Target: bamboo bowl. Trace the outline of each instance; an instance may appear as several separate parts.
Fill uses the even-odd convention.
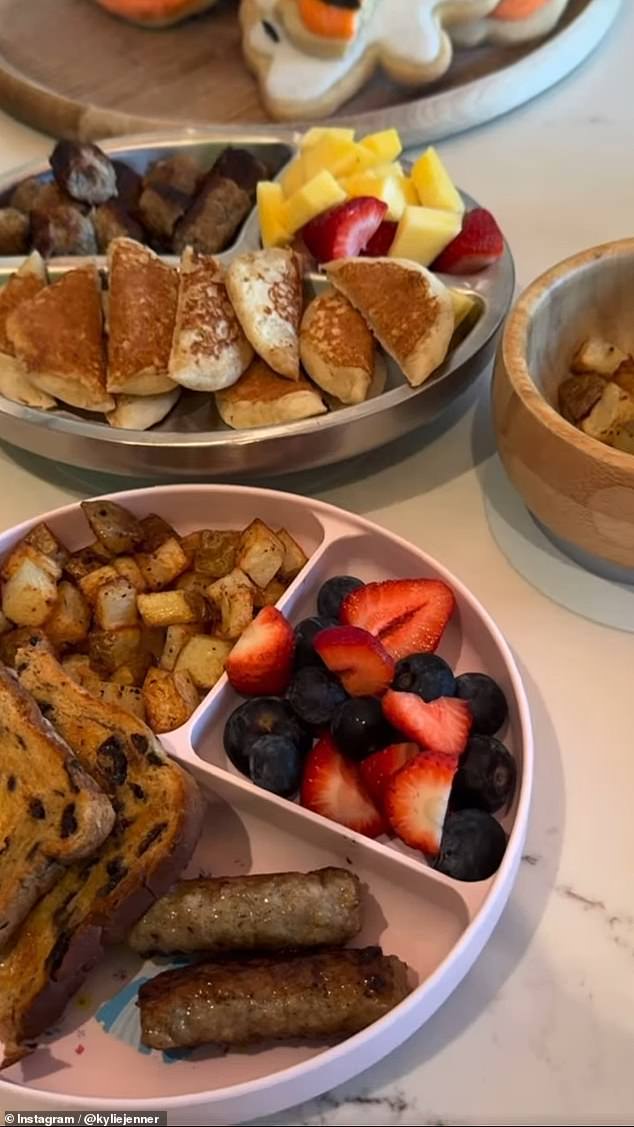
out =
[[[613,449],[582,433],[560,415],[557,405],[558,387],[567,374],[572,354],[585,337],[599,334],[629,352],[634,352],[634,239],[624,239],[584,251],[558,264],[533,282],[521,295],[508,317],[498,352],[493,383],[493,417],[499,451],[507,473],[533,515],[563,550],[592,570],[621,581],[634,582],[634,456]]]

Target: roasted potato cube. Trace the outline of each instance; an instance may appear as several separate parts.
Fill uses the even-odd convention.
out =
[[[210,530],[202,530],[200,534],[200,542],[195,554],[194,563],[194,571],[205,575],[212,579],[218,579],[230,573],[236,565],[236,558],[241,535],[236,531]]]
[[[186,642],[179,655],[175,667],[176,673],[186,671],[196,686],[202,690],[208,690],[213,687],[223,674],[226,659],[232,648],[232,644],[222,639],[207,635],[197,634]]]
[[[278,540],[282,543],[284,550],[284,558],[276,576],[283,581],[289,582],[295,578],[308,562],[308,558],[301,547],[287,531],[286,529],[279,529],[276,533]]]
[[[19,648],[27,644],[32,633],[32,628],[28,627],[18,627],[2,634],[0,637],[0,661],[10,668],[14,668],[15,664],[16,654]]]
[[[170,672],[174,670],[176,663],[178,657],[185,644],[197,633],[197,625],[172,625],[167,628],[164,648],[160,660],[160,667]]]
[[[179,538],[182,547],[190,562],[190,566],[194,559],[196,551],[200,545],[202,537],[203,530],[198,530]]]
[[[179,540],[179,537],[175,529],[166,521],[161,517],[156,514],[150,514],[139,521],[143,534],[143,538],[140,546],[143,552],[153,552],[167,541],[171,539]]]
[[[634,455],[634,420],[618,425],[613,432],[611,444],[614,448],[626,453]]]
[[[582,374],[574,375],[563,381],[559,389],[559,404],[562,415],[570,422],[576,425],[587,416],[601,397],[607,383],[604,378],[595,373],[584,373]]]
[[[98,694],[102,700],[124,709],[145,722],[146,718],[145,707],[142,688],[110,682],[101,684]]]
[[[68,551],[57,539],[45,523],[39,523],[30,531],[24,539],[24,542],[36,548],[46,556],[52,559],[60,568],[64,567],[69,557]]]
[[[254,591],[254,607],[259,609],[265,606],[274,605],[279,601],[286,589],[284,584],[279,578],[274,578],[264,589],[256,588]]]
[[[159,662],[162,655],[165,643],[166,628],[158,626],[150,626],[143,624],[141,630],[141,646],[144,651],[151,655],[154,665]]]
[[[634,419],[634,400],[615,383],[606,383],[604,390],[601,397],[590,413],[581,423],[581,428],[586,434],[601,441],[610,442],[611,436],[617,426]]]
[[[57,589],[57,599],[49,616],[44,623],[44,631],[49,641],[56,648],[79,644],[88,636],[91,620],[91,610],[81,591],[74,585],[66,580],[62,580]]]
[[[200,595],[206,597],[210,577],[206,575],[198,573],[192,571],[188,571],[181,575],[175,583],[175,588],[193,594]]]
[[[157,591],[167,586],[186,570],[188,566],[188,559],[179,542],[176,538],[170,538],[160,545],[154,551],[137,555],[136,559],[148,588],[152,591]]]
[[[7,633],[13,628],[11,623],[4,613],[0,609],[0,636],[1,636]]]
[[[103,500],[82,502],[81,507],[96,537],[112,555],[129,554],[142,546],[143,534],[140,522],[126,509],[114,502]]]
[[[99,697],[104,683],[92,667],[89,659],[87,655],[79,654],[74,654],[63,658],[61,664],[66,673],[89,692]]]
[[[269,527],[257,518],[244,530],[240,538],[237,565],[252,581],[257,587],[264,588],[277,574],[282,564],[286,548]]]
[[[111,561],[111,556],[98,541],[70,555],[64,566],[65,573],[77,583],[86,575],[100,568],[106,563]]]
[[[127,666],[122,666],[113,673],[110,678],[111,683],[126,686],[135,686],[137,682],[137,679],[133,670]]]
[[[173,673],[157,668],[152,668],[148,672],[143,685],[143,697],[149,726],[157,733],[170,731],[179,727],[185,723],[199,704],[199,694],[187,672]]]
[[[594,372],[607,377],[611,376],[623,361],[627,360],[627,355],[615,345],[599,337],[590,337],[583,342],[574,355],[571,364],[571,371],[576,373],[587,372]]]
[[[138,622],[137,605],[137,593],[133,585],[124,577],[119,575],[114,579],[99,586],[95,596],[94,611],[96,625],[102,630],[113,631],[125,626],[133,626]]]
[[[224,639],[234,640],[239,637],[252,620],[254,605],[254,586],[244,572],[236,568],[228,575],[208,586],[207,591],[208,597],[220,611],[221,621],[216,633]]]
[[[120,556],[113,560],[113,566],[119,575],[127,579],[132,585],[138,593],[146,591],[146,582],[135,558],[131,556]]]
[[[142,636],[140,626],[128,626],[115,631],[92,631],[89,637],[89,654],[91,662],[94,668],[108,675],[113,673],[122,666],[127,666],[136,671],[140,656],[144,653],[141,643]],[[148,653],[146,669],[151,659]]]
[[[617,370],[612,378],[615,383],[623,390],[627,392],[634,399],[634,360],[628,358]]]
[[[82,593],[90,604],[94,606],[99,589],[104,585],[111,582],[116,581],[121,578],[112,564],[106,564],[95,570],[90,572],[79,580],[79,587]]]
[[[176,590],[143,594],[137,596],[138,609],[145,624],[151,626],[168,627],[174,625],[195,623],[201,621],[202,610],[200,600],[186,592]]]
[[[40,566],[25,554],[19,563],[15,565],[10,576],[4,584],[2,592],[2,611],[12,622],[19,626],[41,626],[48,617],[57,599],[57,583],[49,570]],[[41,556],[36,550],[26,546],[30,550]]]
[[[28,561],[41,570],[55,582],[61,578],[62,570],[56,561],[47,556],[37,548],[23,540],[16,545],[5,560],[0,573],[4,579],[10,579],[20,568],[24,561]]]

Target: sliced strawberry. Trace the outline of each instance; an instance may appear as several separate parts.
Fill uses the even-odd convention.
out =
[[[370,197],[357,197],[335,206],[317,216],[303,227],[301,233],[306,246],[317,262],[322,263],[338,259],[357,256],[366,246],[379,227],[388,209],[383,201]]]
[[[342,623],[367,630],[381,641],[384,647],[397,661],[413,653],[432,652],[436,649],[455,606],[454,594],[443,581],[426,579],[408,580],[390,580],[368,584],[351,592],[344,601],[340,616]]]
[[[420,751],[419,747],[411,742],[392,745],[369,756],[360,763],[359,768],[362,781],[368,793],[379,809],[383,809],[387,787],[393,775]]]
[[[376,807],[364,789],[357,766],[343,758],[330,735],[324,735],[314,746],[306,758],[300,794],[300,803],[308,809],[350,829],[374,838],[385,832],[387,827],[384,817]]]
[[[313,648],[330,671],[336,674],[350,696],[364,696],[379,695],[387,689],[393,680],[396,663],[378,639],[365,630],[346,626],[327,627],[316,635],[313,641]]]
[[[225,669],[230,682],[235,689],[244,695],[261,696],[283,694],[290,683],[295,643],[293,629],[281,613],[272,605],[262,609],[246,629],[233,648],[226,661]]]
[[[504,240],[503,235],[493,215],[484,208],[476,208],[465,214],[461,231],[442,252],[432,265],[431,269],[436,272],[450,274],[468,274],[478,272],[497,261],[502,256],[504,249]]]
[[[383,257],[387,255],[393,243],[398,225],[397,221],[384,220],[362,251],[362,255],[368,257]]]
[[[466,746],[473,721],[473,717],[467,702],[456,698],[442,697],[426,703],[416,694],[389,690],[382,700],[383,713],[388,722],[410,740],[416,743],[422,748],[442,754],[457,756],[461,755]]]
[[[457,757],[423,751],[412,759],[393,776],[388,786],[385,799],[385,808],[391,826],[400,839],[412,848],[419,849],[432,858],[439,852],[445,818],[453,780],[458,764]]]

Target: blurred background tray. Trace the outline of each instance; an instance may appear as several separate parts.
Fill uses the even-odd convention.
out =
[[[220,0],[218,7],[175,28],[159,31],[134,28],[112,17],[87,0],[0,0],[0,106],[16,117],[53,136],[96,138],[166,126],[254,126],[280,134],[280,126],[271,123],[259,101],[256,83],[243,62],[235,0]],[[560,80],[582,62],[600,42],[615,18],[622,0],[572,0],[561,23],[547,41],[511,49],[484,47],[458,52],[447,76],[415,97],[378,74],[337,116],[371,130],[388,123],[399,128],[406,145],[440,138],[485,122],[522,104]]]

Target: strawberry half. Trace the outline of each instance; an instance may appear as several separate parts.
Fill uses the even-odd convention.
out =
[[[364,788],[356,765],[344,759],[330,736],[325,734],[315,745],[306,758],[300,794],[301,804],[308,809],[352,830],[374,838],[385,832],[387,827],[384,817],[374,804]]]
[[[367,257],[383,257],[387,255],[394,241],[398,224],[396,221],[384,220],[369,241],[361,253]]]
[[[271,605],[262,609],[245,630],[229,654],[225,667],[229,681],[238,692],[248,696],[261,696],[284,694],[291,678],[295,642],[293,629],[278,609]]]
[[[455,606],[455,598],[450,588],[443,581],[426,579],[392,580],[370,583],[351,592],[344,601],[340,616],[342,623],[365,629],[379,639],[387,651],[397,661],[413,653],[432,652],[436,649]]]
[[[368,793],[379,809],[383,809],[384,805],[386,790],[394,774],[419,752],[418,745],[411,743],[402,743],[389,746],[365,758],[359,765],[359,769],[362,781]]]
[[[380,695],[388,688],[394,678],[395,662],[380,641],[367,631],[356,627],[336,626],[327,628],[316,635],[313,641],[313,648],[330,671],[336,674],[349,696],[365,696]]]
[[[431,751],[452,756],[460,756],[465,749],[474,718],[467,702],[456,698],[442,697],[426,703],[416,694],[389,690],[382,700],[383,713],[388,722],[410,740]]]
[[[504,249],[504,240],[503,235],[493,215],[484,208],[476,208],[465,214],[461,231],[443,251],[433,263],[431,269],[435,272],[450,274],[469,274],[478,272],[491,265],[502,256]]]
[[[427,751],[423,751],[401,768],[392,778],[388,786],[385,799],[385,808],[391,826],[399,838],[410,847],[421,850],[430,857],[436,856],[440,849],[443,828],[453,780],[458,764],[457,757],[442,755]]]
[[[303,227],[301,233],[306,247],[318,262],[322,263],[342,258],[358,256],[378,229],[388,209],[387,204],[372,197],[357,197],[336,205],[317,216]]]

